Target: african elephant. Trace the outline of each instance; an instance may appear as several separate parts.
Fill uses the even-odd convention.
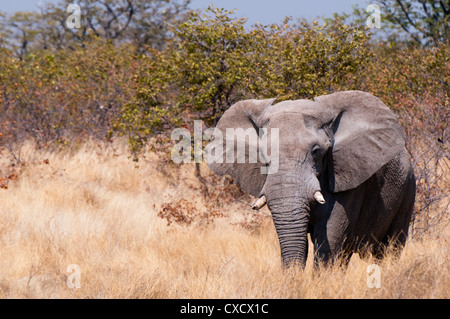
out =
[[[227,128],[238,128],[255,130],[270,135],[271,129],[279,128],[277,169],[271,174],[261,168],[272,166],[274,161],[235,161],[238,153],[234,153],[234,161],[225,160],[226,152],[230,147],[220,149],[223,154],[215,154],[216,158],[223,156],[223,160],[209,162],[209,167],[219,175],[229,174],[245,191],[258,198],[253,209],[259,209],[267,203],[276,229],[281,250],[282,266],[287,267],[294,263],[304,267],[306,263],[308,244],[307,233],[309,233],[314,246],[315,265],[320,260],[331,264],[339,257],[340,263],[347,264],[352,254],[356,252],[364,256],[371,252],[377,259],[382,257],[388,245],[394,245],[399,252],[406,242],[409,223],[412,216],[416,184],[409,154],[406,149],[403,131],[391,110],[373,95],[359,91],[345,91],[317,97],[312,101],[303,99],[273,104],[275,99],[240,101],[229,108],[220,119],[215,130],[220,130],[224,144],[227,138]],[[249,138],[244,138],[247,147],[251,147]],[[249,153],[246,147],[245,155],[248,159]]]

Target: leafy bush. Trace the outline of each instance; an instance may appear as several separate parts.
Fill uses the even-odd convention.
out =
[[[33,140],[38,147],[60,148],[75,141],[80,141],[90,137],[103,139],[110,129],[112,119],[116,118],[121,106],[134,95],[132,76],[137,65],[134,58],[127,55],[125,48],[117,47],[99,40],[96,44],[85,49],[74,51],[60,51],[53,53],[46,51],[38,51],[21,60],[5,49],[0,50],[0,122],[1,131],[0,145],[7,146],[13,152],[18,153],[15,149],[27,139]]]
[[[245,27],[245,19],[233,17],[234,12],[210,7],[203,15],[192,11],[188,20],[173,28],[174,36],[163,51],[152,51],[151,56],[143,56],[141,60],[142,65],[136,77],[138,94],[135,99],[126,104],[115,126],[118,132],[129,137],[133,150],[138,151],[148,138],[175,126],[191,127],[193,119],[202,119],[207,127],[214,125],[226,109],[234,103],[242,99],[276,97],[280,100],[307,98],[339,90],[357,88],[365,65],[369,62],[370,52],[368,44],[369,36],[362,27],[343,25],[339,19],[323,25],[302,23],[294,24],[287,20],[279,25]]]
[[[110,0],[106,1],[90,0],[79,0],[75,3],[71,0],[59,0],[40,5],[40,12],[27,11],[23,12],[16,12],[10,15],[0,12],[0,47],[5,47],[13,51],[16,56],[22,59],[30,53],[40,50],[75,50],[88,47],[94,43],[96,38],[117,44],[128,43],[133,52],[145,52],[146,47],[160,48],[164,46],[166,41],[170,36],[167,21],[179,22],[184,20],[184,14],[189,4],[190,0]],[[80,20],[79,28],[72,29],[67,26],[67,20],[71,18],[66,10],[73,10],[73,3],[79,6]]]

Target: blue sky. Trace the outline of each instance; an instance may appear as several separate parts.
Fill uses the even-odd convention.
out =
[[[239,16],[248,17],[250,25],[257,22],[267,24],[281,22],[287,16],[291,16],[294,18],[305,18],[310,20],[319,16],[324,16],[331,17],[334,12],[340,13],[344,12],[348,13],[352,13],[352,5],[358,4],[361,7],[367,7],[369,0],[289,0],[262,1],[254,0],[192,0],[191,5],[192,8],[207,8],[211,2],[217,7],[223,7],[228,9],[232,9],[236,8]]]
[[[281,22],[287,16],[291,16],[295,19],[300,17],[311,19],[320,16],[330,16],[335,12],[339,13],[343,12],[352,13],[352,5],[357,4],[365,9],[371,0],[277,0],[273,1],[255,0],[192,0],[190,8],[195,9],[206,9],[211,2],[216,7],[223,7],[227,9],[238,9],[238,16],[247,17],[250,24],[258,22],[263,24],[267,24]],[[50,2],[57,3],[57,0],[0,0],[0,11],[11,13],[15,11],[32,11],[37,10],[39,2]]]

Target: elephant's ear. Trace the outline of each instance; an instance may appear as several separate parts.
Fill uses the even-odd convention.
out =
[[[241,101],[233,105],[223,114],[216,127],[214,134],[215,140],[206,147],[211,150],[211,146],[215,154],[208,154],[212,160],[208,160],[208,166],[215,172],[220,175],[224,175],[228,174],[232,176],[235,183],[239,184],[244,190],[254,196],[258,197],[265,181],[266,175],[261,172],[261,168],[267,165],[260,160],[258,145],[259,143],[259,128],[265,123],[260,123],[260,118],[264,110],[273,103],[276,99],[267,99],[265,100],[247,100]],[[245,152],[239,151],[238,144],[245,145]]]
[[[402,129],[391,110],[378,99],[371,94],[359,91],[346,91],[314,98],[320,104],[319,108],[324,112],[333,115],[332,128],[334,135],[334,143],[328,160],[329,180],[329,191],[334,192],[339,192],[355,188],[369,178],[390,160],[396,156],[405,147],[405,141]]]

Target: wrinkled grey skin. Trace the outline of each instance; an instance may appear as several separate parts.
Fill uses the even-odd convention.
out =
[[[210,168],[220,175],[229,174],[244,190],[257,197],[265,195],[279,239],[283,267],[296,263],[305,266],[308,247],[307,233],[311,234],[315,252],[315,260],[332,261],[339,255],[345,265],[354,251],[364,255],[371,253],[378,258],[382,257],[388,243],[400,249],[405,245],[415,197],[415,180],[402,129],[391,111],[379,99],[368,93],[357,91],[346,91],[318,97],[312,101],[306,100],[286,101],[272,105],[274,100],[249,100],[238,102],[227,110],[216,126],[224,132],[226,128],[269,128],[279,128],[280,146],[279,170],[273,174],[261,174],[260,168],[264,163],[209,163]],[[313,194],[319,189],[327,202],[323,205],[314,200]]]

